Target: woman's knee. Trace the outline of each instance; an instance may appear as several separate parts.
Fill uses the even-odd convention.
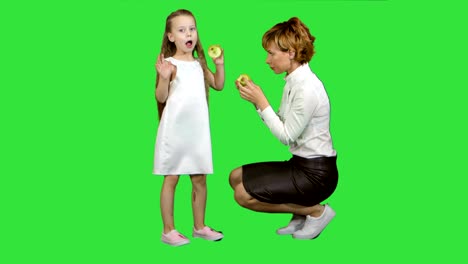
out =
[[[230,186],[234,189],[236,186],[242,182],[242,167],[240,167],[235,169],[230,173],[229,180]]]
[[[245,207],[246,207],[247,202],[242,194],[237,191],[235,191],[234,194],[234,198],[235,200],[240,206]]]
[[[241,206],[245,208],[249,208],[251,197],[246,191],[242,184],[240,184],[235,188],[234,197],[235,201]]]

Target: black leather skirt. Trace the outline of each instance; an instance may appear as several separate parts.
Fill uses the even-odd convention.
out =
[[[335,191],[338,181],[338,173],[336,161],[337,157],[323,157],[308,159],[294,155],[290,160],[281,162],[264,162],[248,164],[242,167],[243,175],[243,184],[247,192],[254,198],[263,202],[276,204],[285,203],[291,203],[306,206],[312,206],[320,203],[329,197]]]

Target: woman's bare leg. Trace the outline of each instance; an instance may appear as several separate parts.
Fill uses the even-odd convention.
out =
[[[321,215],[325,207],[319,204],[312,206],[305,206],[294,204],[289,203],[279,204],[272,204],[259,201],[248,194],[245,189],[242,182],[242,166],[233,170],[230,175],[229,180],[231,186],[234,190],[234,197],[237,203],[243,207],[252,210],[260,212],[277,213],[291,213],[297,215],[310,215],[314,217],[317,217]]]

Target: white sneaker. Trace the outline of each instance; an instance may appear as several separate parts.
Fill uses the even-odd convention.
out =
[[[335,216],[336,214],[332,208],[326,203],[323,213],[320,217],[312,217],[309,215],[306,216],[306,218],[303,228],[293,233],[293,238],[300,239],[313,239],[319,236],[320,234],[328,224]]]
[[[286,227],[279,228],[276,232],[279,235],[290,235],[294,233],[295,231],[300,230],[303,226],[306,220],[306,218],[305,216],[297,215],[293,215],[292,219]]]

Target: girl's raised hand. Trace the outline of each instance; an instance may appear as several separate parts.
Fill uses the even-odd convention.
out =
[[[171,76],[175,69],[175,66],[171,63],[170,62],[165,60],[163,54],[160,54],[158,57],[156,64],[156,69],[161,78],[164,79],[169,80]]]
[[[215,65],[223,65],[224,63],[224,49],[221,49],[221,55],[215,58],[213,58],[213,61]]]

